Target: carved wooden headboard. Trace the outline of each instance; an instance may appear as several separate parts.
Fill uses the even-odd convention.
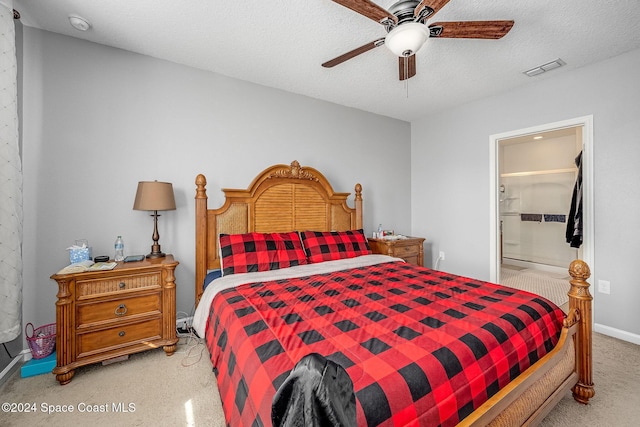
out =
[[[336,193],[327,180],[319,171],[310,167],[303,167],[295,160],[289,165],[275,165],[266,169],[257,176],[247,189],[223,189],[226,202],[218,209],[207,209],[206,178],[200,173],[196,178],[196,269],[195,280],[197,305],[203,292],[203,284],[207,271],[220,268],[218,237],[221,233],[232,234],[254,232],[281,232],[310,230],[319,231],[340,231],[363,228],[361,185],[355,184],[355,208],[350,208],[346,201],[350,193]]]

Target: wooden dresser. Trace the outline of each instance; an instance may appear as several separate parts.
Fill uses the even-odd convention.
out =
[[[56,342],[57,362],[53,372],[61,385],[69,383],[78,367],[162,346],[167,355],[175,353],[177,341],[176,330],[175,269],[178,264],[170,254],[165,257],[128,263],[120,262],[114,270],[66,274],[54,274],[51,278],[57,281],[59,288],[56,305],[56,321],[57,333]]]
[[[423,244],[426,238],[410,237],[403,239],[397,239],[393,240],[387,239],[368,238],[369,245],[373,253],[379,254],[383,254],[404,259],[408,263],[421,266],[424,266],[424,251]]]

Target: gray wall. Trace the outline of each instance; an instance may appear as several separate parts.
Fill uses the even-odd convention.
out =
[[[517,90],[501,94],[412,122],[412,233],[426,237],[430,241],[432,261],[440,250],[446,251],[446,259],[439,268],[454,273],[488,279],[490,274],[489,249],[490,230],[489,137],[493,135],[589,115],[593,115],[594,136],[593,147],[595,230],[591,284],[595,302],[594,314],[597,330],[635,342],[640,343],[640,311],[636,308],[640,298],[640,291],[634,271],[640,249],[640,229],[637,224],[637,213],[640,209],[640,166],[640,145],[637,140],[640,133],[640,88],[636,73],[640,67],[640,49],[594,65],[571,71],[556,70],[546,78]],[[597,293],[596,287],[598,279],[611,281],[611,295]]]
[[[194,179],[199,172],[207,176],[210,207],[219,207],[223,201],[219,188],[246,188],[258,172],[271,165],[295,160],[322,171],[337,191],[352,191],[357,181],[363,185],[365,229],[369,235],[380,222],[406,234],[410,233],[410,124],[156,59],[39,30],[24,27],[24,116],[23,131],[24,153],[24,320],[40,324],[54,321],[57,285],[48,277],[69,262],[67,248],[76,239],[87,238],[95,255],[113,255],[113,244],[117,235],[123,235],[127,254],[145,254],[150,250],[153,221],[147,213],[132,210],[137,181],[159,179],[173,183],[178,210],[163,213],[158,222],[162,250],[173,253],[181,263],[176,272],[178,317],[186,316],[194,307]],[[389,177],[379,171],[393,170]]]

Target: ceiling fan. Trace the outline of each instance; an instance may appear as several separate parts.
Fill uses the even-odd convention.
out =
[[[331,68],[367,51],[385,44],[395,54],[399,57],[399,80],[406,80],[416,75],[416,64],[415,55],[429,38],[455,38],[498,39],[507,34],[514,25],[514,21],[510,20],[437,22],[427,25],[426,21],[437,13],[450,0],[401,0],[392,5],[388,11],[369,0],[332,0],[335,2],[383,25],[387,31],[387,35],[350,51],[322,64],[326,68]]]

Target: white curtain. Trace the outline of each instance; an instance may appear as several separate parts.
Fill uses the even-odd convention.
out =
[[[21,332],[22,286],[22,258],[21,254],[22,232],[22,177],[18,135],[17,98],[17,69],[14,20],[13,15],[13,0],[0,0],[0,342],[8,342],[19,336]]]

